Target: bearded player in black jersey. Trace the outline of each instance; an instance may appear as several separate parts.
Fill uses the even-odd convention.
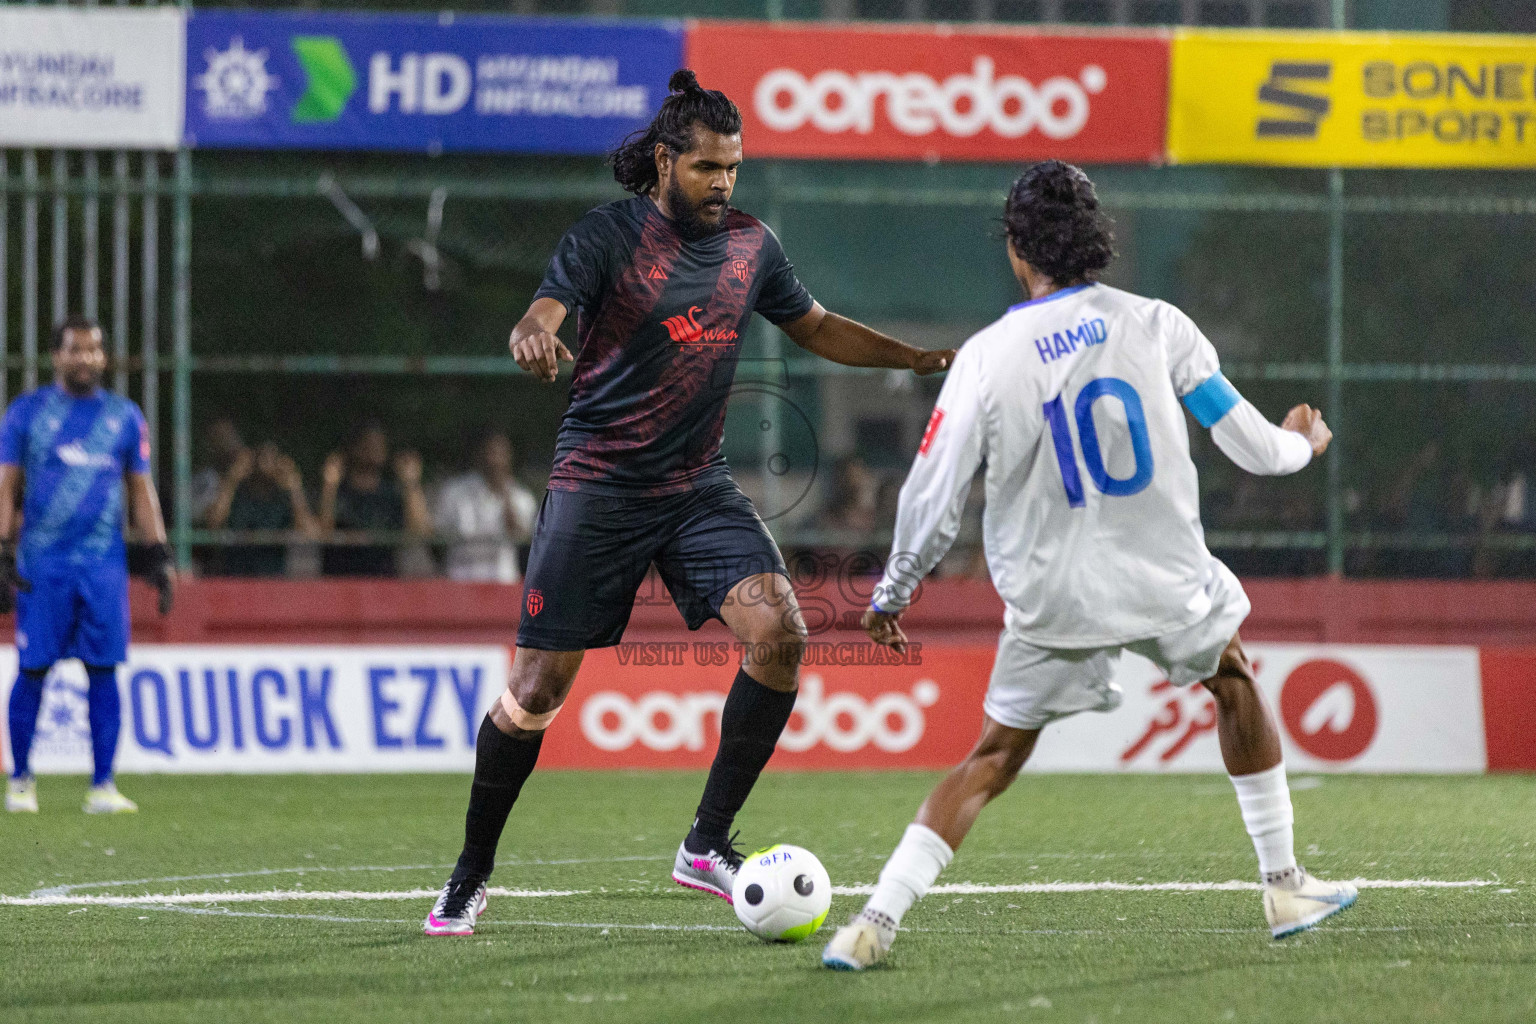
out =
[[[782,557],[751,502],[734,484],[720,449],[729,388],[752,314],[757,311],[807,351],[844,365],[904,369],[924,376],[948,368],[954,351],[921,351],[822,308],[798,281],[774,234],[758,220],[728,206],[742,158],[741,114],[722,92],[702,89],[691,70],[672,75],[669,95],[649,128],[635,133],[611,156],[616,179],[633,197],[588,212],[561,240],[532,304],[512,332],[510,347],[520,367],[551,383],[561,361],[574,358],[555,333],[571,313],[577,314],[578,354],[548,486],[534,532],[510,683],[480,726],[463,851],[423,928],[428,935],[469,935],[486,904],[486,887],[505,820],[535,764],[544,734],[566,699],[586,650],[619,643],[644,576],[654,563],[690,630],[718,617],[747,646],[720,717],[720,743],[691,829],[679,847],[673,872],[675,882],[729,900],[741,858],[729,830],[792,713],[805,630]]]

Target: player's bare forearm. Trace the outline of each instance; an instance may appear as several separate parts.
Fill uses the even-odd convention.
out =
[[[11,464],[0,464],[0,542],[9,543],[15,541],[18,533],[19,521],[17,501],[21,480],[21,471],[19,466]]]
[[[168,539],[157,492],[148,474],[133,473],[129,477],[131,524],[142,541],[155,544],[164,544]]]
[[[562,360],[571,361],[574,357],[556,335],[567,314],[565,306],[554,299],[542,297],[535,300],[513,330],[509,342],[510,351],[520,367],[547,382],[553,382],[558,374],[558,363]]]
[[[784,325],[783,329],[797,345],[818,356],[843,365],[875,368],[910,369],[921,376],[947,369],[953,358],[953,350],[928,351],[911,346],[848,318],[827,311],[817,303],[803,318]]]

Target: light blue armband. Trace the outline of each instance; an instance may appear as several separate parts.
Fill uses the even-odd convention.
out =
[[[1181,399],[1202,427],[1210,429],[1242,401],[1242,397],[1231,383],[1218,371]]]

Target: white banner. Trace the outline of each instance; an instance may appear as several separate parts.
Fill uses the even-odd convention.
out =
[[[1253,643],[1247,646],[1262,688],[1279,722],[1285,761],[1290,771],[1431,772],[1483,772],[1487,763],[1478,649],[1470,647],[1430,647]],[[1040,771],[1160,771],[1191,772],[1222,771],[1214,700],[1202,686],[1173,688],[1149,661],[1127,654],[1121,661],[1115,680],[1124,692],[1124,704],[1108,714],[1082,714],[1046,728],[1028,767]]]
[[[181,141],[185,92],[185,16],[177,7],[101,10],[12,6],[0,7],[0,147],[175,149]]]
[[[207,773],[473,771],[474,743],[483,715],[507,684],[508,652],[501,646],[209,646],[135,645],[117,677],[123,713],[117,767],[124,772],[203,772]],[[86,678],[78,661],[59,664],[47,681],[32,755],[33,769],[40,773],[86,773],[91,767]],[[0,687],[8,692],[15,675],[15,649],[0,650]],[[4,763],[10,768],[9,738]]]

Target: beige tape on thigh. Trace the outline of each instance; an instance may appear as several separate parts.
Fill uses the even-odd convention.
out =
[[[546,729],[562,708],[557,707],[548,712],[540,714],[529,713],[518,704],[509,689],[504,689],[500,698],[501,706],[516,727],[525,731],[541,731]]]

